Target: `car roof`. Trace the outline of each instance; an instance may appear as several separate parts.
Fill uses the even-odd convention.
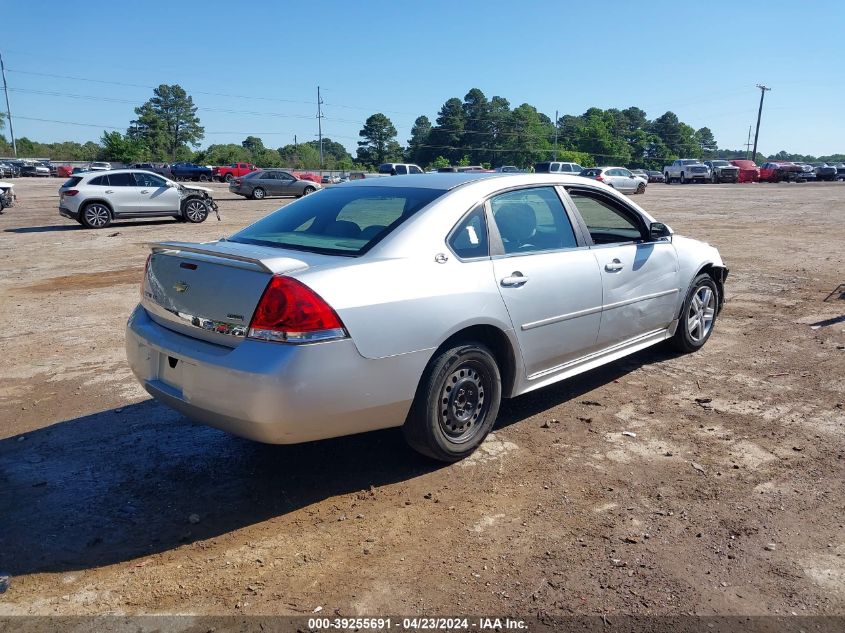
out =
[[[592,185],[593,181],[581,177],[575,174],[541,173],[534,174],[499,172],[480,172],[446,173],[432,173],[373,178],[351,181],[340,185],[346,187],[378,187],[382,188],[409,187],[436,189],[447,191],[467,184],[494,179],[503,187],[537,184],[583,185],[588,183]]]

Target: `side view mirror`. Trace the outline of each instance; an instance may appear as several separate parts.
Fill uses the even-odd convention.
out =
[[[673,234],[671,228],[664,224],[659,222],[652,222],[649,227],[650,240],[655,241],[664,238],[671,238]]]

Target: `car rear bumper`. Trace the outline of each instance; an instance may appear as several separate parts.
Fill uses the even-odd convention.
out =
[[[76,220],[78,219],[78,211],[69,209],[69,208],[63,206],[59,206],[59,214],[64,217]]]
[[[278,444],[298,443],[403,425],[420,379],[431,352],[421,351],[375,360],[362,357],[350,339],[305,345],[283,344],[246,340],[234,349],[212,344],[179,334],[154,322],[144,308],[139,305],[129,318],[126,330],[126,349],[128,362],[135,376],[153,397],[197,421],[256,441]]]

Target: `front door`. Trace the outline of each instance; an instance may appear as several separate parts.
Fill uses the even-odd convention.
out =
[[[153,174],[144,172],[133,172],[139,201],[138,213],[155,214],[179,210],[181,205],[181,195],[177,187],[169,187],[165,179]]]
[[[679,276],[677,255],[673,245],[667,240],[649,241],[643,219],[637,212],[609,196],[572,188],[569,193],[587,226],[594,244],[591,250],[601,274],[603,293],[601,321],[598,338],[598,347],[603,348],[666,328],[676,316],[679,289]]]
[[[529,379],[584,355],[595,348],[599,325],[602,294],[600,274],[594,257],[589,248],[577,241],[569,217],[554,186],[519,189],[498,195],[490,200],[489,207],[500,238],[502,253],[493,257],[494,273],[520,345],[527,375]]]

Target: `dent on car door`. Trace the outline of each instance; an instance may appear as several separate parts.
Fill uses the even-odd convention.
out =
[[[590,249],[601,273],[603,293],[601,320],[597,343],[603,348],[664,329],[676,318],[675,311],[680,290],[677,254],[671,242],[666,239],[651,241],[647,239],[647,229],[644,218],[634,209],[610,196],[597,191],[573,188],[569,190],[569,195],[583,220],[594,244]]]
[[[599,327],[602,295],[601,278],[594,256],[575,229],[555,187],[528,187],[491,197],[488,203],[492,221],[491,239],[499,251],[493,258],[494,274],[521,348],[527,379],[536,378],[594,350]]]

